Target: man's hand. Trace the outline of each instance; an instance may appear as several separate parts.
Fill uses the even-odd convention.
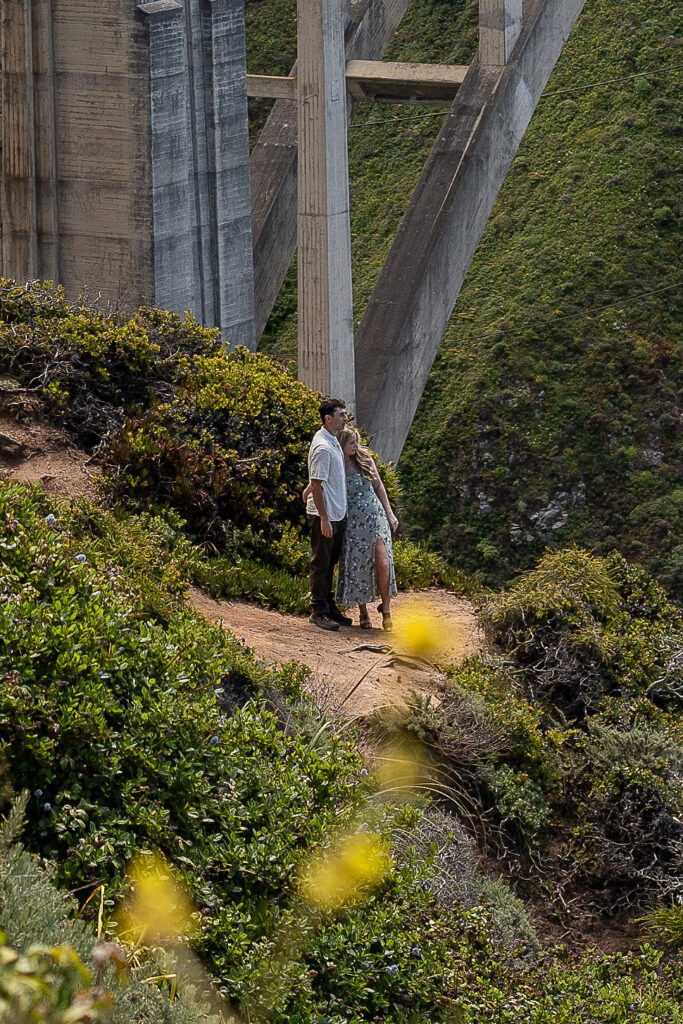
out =
[[[327,515],[323,515],[321,518],[321,532],[324,537],[329,538],[333,538],[333,530],[331,522]]]

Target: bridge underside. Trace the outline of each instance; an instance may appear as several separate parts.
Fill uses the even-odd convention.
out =
[[[403,0],[311,0],[310,18],[299,20],[302,74],[272,81],[278,98],[250,159],[247,144],[244,0],[58,0],[0,0],[2,274],[23,280],[46,276],[62,283],[68,293],[127,307],[150,301],[179,312],[189,308],[205,323],[219,326],[228,342],[256,346],[297,246],[297,206],[301,266],[313,268],[298,318],[307,321],[306,359],[299,359],[309,382],[327,391],[343,379],[358,421],[374,435],[376,448],[387,459],[399,456],[461,285],[498,193],[540,97],[585,0],[480,0],[480,52],[469,68],[437,68],[379,63],[410,2]],[[355,104],[375,98],[442,102],[455,93],[454,99],[378,279],[354,342],[346,249],[348,218],[345,129]],[[337,23],[346,10],[344,38],[336,43],[333,84],[309,25],[321,11]],[[332,127],[322,141],[310,113],[315,105]],[[307,118],[301,140],[296,139],[299,116]],[[323,299],[315,290],[325,265]]]

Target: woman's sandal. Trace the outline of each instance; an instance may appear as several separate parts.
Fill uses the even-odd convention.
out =
[[[392,618],[390,613],[386,613],[382,612],[382,627],[384,631],[393,631],[393,623]]]
[[[370,629],[373,628],[371,620],[368,614],[364,617],[360,617],[359,624],[360,628]]]

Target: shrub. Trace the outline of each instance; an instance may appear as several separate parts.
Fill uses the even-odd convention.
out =
[[[587,736],[578,745],[577,758],[584,763],[577,773],[590,779],[590,789],[577,808],[578,825],[574,828],[571,848],[578,869],[601,887],[611,890],[611,905],[649,902],[652,898],[683,893],[683,825],[680,818],[683,813],[683,749],[664,727],[640,722],[633,723],[593,721]]]
[[[75,916],[77,908],[73,898],[58,890],[53,883],[54,867],[44,867],[35,856],[29,855],[18,842],[27,801],[26,794],[16,800],[6,821],[0,827],[0,1020],[5,1024],[92,1024],[96,1021],[109,1021],[118,1024],[194,1024],[199,1021],[217,1022],[217,1017],[208,1015],[206,1001],[196,987],[182,986],[181,996],[174,1003],[157,987],[146,980],[165,973],[159,955],[151,955],[142,967],[130,967],[121,949],[111,943],[98,942],[92,927]]]
[[[195,535],[222,548],[226,537],[226,523],[263,530],[266,538],[279,536],[283,525],[303,520],[300,493],[305,481],[306,456],[311,436],[318,427],[317,396],[266,357],[239,350],[231,354],[191,358],[171,400],[149,410],[143,417],[128,421],[111,444],[111,457],[121,469],[110,476],[111,491],[119,496],[130,495],[140,502],[156,501],[178,510]]]
[[[144,407],[172,393],[173,385],[191,354],[214,354],[223,350],[218,332],[200,326],[189,313],[183,317],[155,309],[139,309],[132,317],[117,313],[109,314],[67,301],[62,288],[49,282],[32,282],[24,286],[2,278],[0,282],[0,370],[23,384],[30,394],[41,399],[54,420],[67,427],[84,446],[96,447],[112,430],[120,426],[127,410]]]
[[[528,693],[546,700],[578,720],[597,710],[606,693],[640,694],[669,673],[674,652],[683,637],[683,626],[679,611],[667,600],[661,588],[641,569],[631,567],[618,555],[603,559],[576,548],[543,556],[537,568],[528,572],[505,593],[491,597],[483,616],[490,638],[513,655],[523,674]]]

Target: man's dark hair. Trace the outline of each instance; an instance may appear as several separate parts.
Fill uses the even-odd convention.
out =
[[[321,421],[324,425],[326,415],[333,415],[336,409],[346,409],[346,404],[342,399],[326,396],[322,401],[319,407]]]

